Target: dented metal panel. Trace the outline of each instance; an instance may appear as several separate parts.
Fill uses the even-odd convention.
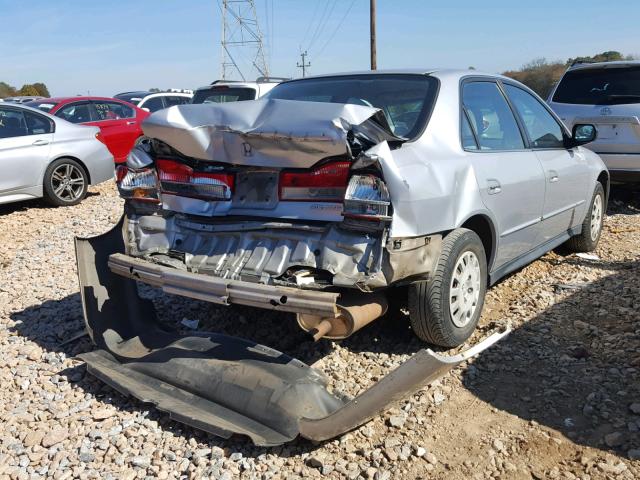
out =
[[[338,156],[350,156],[347,134],[362,123],[372,122],[384,128],[366,128],[367,133],[375,132],[379,138],[373,139],[375,143],[382,140],[401,140],[390,132],[383,115],[378,115],[379,110],[368,106],[314,102],[262,99],[257,101],[237,102],[226,104],[179,105],[155,112],[144,121],[142,127],[145,135],[164,142],[183,154],[198,159],[250,166],[308,168],[324,158]]]
[[[131,255],[182,268],[227,279],[269,283],[271,279],[281,276],[291,267],[305,267],[326,271],[333,275],[333,286],[351,286],[373,282],[380,286],[386,284],[380,268],[384,249],[383,232],[367,233],[345,230],[332,223],[323,225],[252,221],[219,223],[204,223],[178,215],[166,216],[129,216],[126,221],[127,251]],[[184,251],[184,259],[179,261],[158,255]]]

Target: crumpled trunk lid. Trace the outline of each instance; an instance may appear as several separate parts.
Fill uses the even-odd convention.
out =
[[[275,99],[263,99],[225,104],[179,105],[155,112],[144,121],[142,127],[146,136],[165,143],[184,155],[195,159],[258,167],[297,168],[309,168],[321,160],[331,157],[343,157],[352,158],[354,145],[363,142],[368,147],[384,141],[404,141],[392,133],[384,115],[379,109],[360,105],[294,101]]]

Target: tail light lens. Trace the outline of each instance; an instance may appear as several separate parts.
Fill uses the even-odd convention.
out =
[[[346,191],[350,165],[350,162],[333,162],[306,172],[282,172],[280,176],[279,189],[279,196],[280,200],[291,201],[311,201],[334,202],[342,202]]]
[[[121,197],[127,199],[132,199],[144,201],[159,203],[158,188],[158,181],[156,173],[153,168],[148,168],[137,170],[129,169],[126,165],[121,165],[116,168],[115,176],[118,189]]]
[[[344,217],[380,219],[389,219],[390,196],[385,183],[379,178],[373,175],[355,175],[351,177],[344,199]]]
[[[158,175],[162,191],[168,193],[184,196],[195,197],[227,201],[231,199],[234,185],[234,175],[225,173],[210,173],[196,172],[190,167],[181,163],[170,160],[160,159],[157,162]]]

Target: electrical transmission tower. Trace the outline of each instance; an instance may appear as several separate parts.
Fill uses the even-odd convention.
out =
[[[249,58],[252,66],[258,71],[261,76],[268,77],[269,71],[264,51],[263,38],[258,22],[254,0],[218,0],[222,15],[222,79],[229,79],[236,71],[243,81],[245,77],[238,63],[243,58]]]

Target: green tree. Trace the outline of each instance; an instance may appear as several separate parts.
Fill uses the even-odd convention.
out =
[[[40,96],[46,97],[50,97],[51,95],[45,83],[37,82],[31,85],[38,91]]]
[[[16,89],[12,86],[4,82],[0,82],[0,98],[4,98],[16,95]]]
[[[22,86],[22,87],[18,92],[19,95],[24,96],[39,96],[39,92],[38,91],[33,85],[29,84],[26,84]]]

